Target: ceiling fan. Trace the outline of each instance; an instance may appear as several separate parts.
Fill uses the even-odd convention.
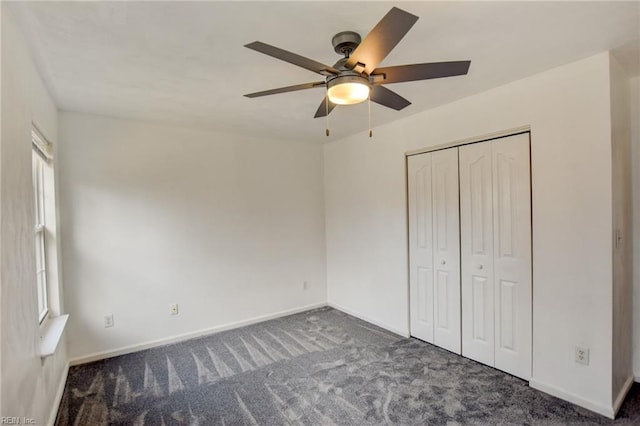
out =
[[[326,116],[338,105],[350,105],[360,103],[367,99],[389,108],[400,110],[411,104],[408,100],[383,86],[387,84],[463,75],[467,74],[471,61],[438,62],[395,66],[377,68],[379,63],[383,60],[414,25],[418,17],[394,6],[362,41],[360,35],[352,31],[346,31],[336,34],[332,39],[334,50],[343,57],[332,66],[326,65],[288,51],[257,41],[244,45],[246,47],[317,73],[325,77],[322,81],[300,84],[247,94],[244,96],[252,98],[325,86],[327,93],[315,114],[314,118]]]

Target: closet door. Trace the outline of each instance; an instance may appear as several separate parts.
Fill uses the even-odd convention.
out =
[[[432,228],[433,224],[432,205],[432,179],[431,154],[422,154],[408,157],[408,199],[409,233],[409,255],[410,269],[409,273],[410,287],[410,329],[411,335],[427,342],[434,343],[433,307],[433,243]]]
[[[467,145],[459,148],[460,186],[461,254],[462,326],[462,355],[491,366],[495,365],[494,320],[493,221],[492,147],[490,142]]]
[[[532,292],[531,261],[531,216],[529,134],[526,133],[492,141],[493,208],[494,248],[494,282],[495,326],[495,367],[521,378],[529,379],[531,375]]]
[[[457,353],[461,352],[460,307],[459,241],[458,164],[457,147],[435,152],[408,157],[409,236],[410,252],[410,321],[411,335]]]
[[[431,153],[432,157],[432,200],[433,222],[433,265],[434,269],[433,282],[434,312],[434,344],[456,353],[461,354],[460,267],[459,195],[458,170],[458,148],[452,148]]]

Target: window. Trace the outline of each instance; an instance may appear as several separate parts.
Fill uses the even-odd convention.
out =
[[[35,209],[35,249],[36,271],[36,279],[38,310],[38,319],[41,324],[47,317],[49,310],[48,293],[46,235],[46,199],[45,195],[47,184],[46,186],[47,169],[49,166],[48,144],[38,135],[36,131],[32,131],[32,144],[33,148],[32,159],[33,185],[34,189],[35,201],[34,205]]]

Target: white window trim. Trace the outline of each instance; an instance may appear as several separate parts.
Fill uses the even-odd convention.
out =
[[[49,237],[56,237],[55,233],[58,229],[56,215],[55,201],[51,201],[56,199],[55,189],[55,182],[49,182],[47,176],[54,178],[53,146],[33,123],[32,130],[32,147],[34,164],[38,166],[42,179],[38,182],[41,192],[36,187],[36,208],[35,241],[40,254],[36,254],[36,261],[42,260],[44,267],[40,268],[41,262],[37,266],[37,281],[35,285],[39,286],[38,282],[45,282],[42,291],[37,290],[43,298],[38,300],[38,319],[40,323],[40,355],[42,360],[54,354],[62,337],[69,315],[64,315],[60,313],[61,306],[59,300],[54,300],[60,296],[60,284],[59,277],[51,274],[58,270],[55,264],[58,255],[56,247],[50,247],[51,244],[56,244],[54,240],[48,241]],[[46,305],[46,309],[40,311],[42,299]],[[48,253],[53,255],[52,259],[48,258]],[[47,191],[55,191],[49,195]],[[34,178],[36,170],[34,166]],[[41,196],[38,200],[38,192]]]
[[[32,128],[32,146],[34,150],[46,163],[50,163],[53,159],[53,152],[52,145],[42,134],[34,125]]]
[[[35,158],[33,165],[33,171],[35,203],[35,225],[34,230],[36,257],[36,282],[38,301],[38,320],[41,326],[48,316],[49,310],[47,270],[46,241],[44,194],[44,169],[47,160]],[[34,151],[40,158],[42,155],[35,148]]]

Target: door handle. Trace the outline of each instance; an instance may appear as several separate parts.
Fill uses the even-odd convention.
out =
[[[442,260],[441,263],[443,265],[447,264],[446,263],[446,260]]]
[[[479,270],[482,270],[483,268],[483,264],[482,266],[481,264],[477,266],[478,271]]]

